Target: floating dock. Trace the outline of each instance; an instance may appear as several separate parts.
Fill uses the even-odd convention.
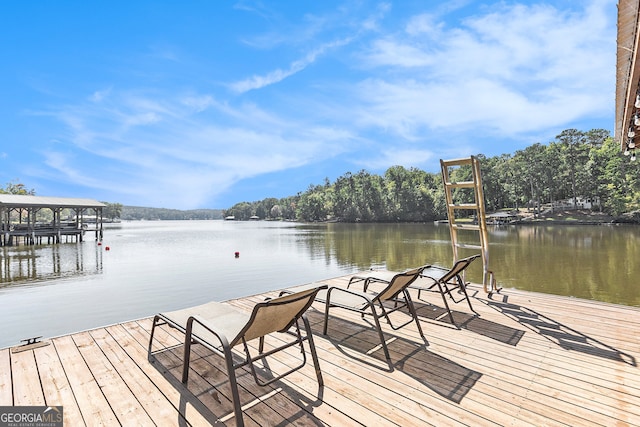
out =
[[[428,345],[423,344],[413,323],[395,332],[383,324],[394,368],[390,373],[374,329],[357,314],[332,308],[328,336],[322,335],[323,304],[317,303],[308,311],[325,384],[319,391],[312,363],[268,387],[257,387],[248,371],[238,373],[245,424],[254,426],[293,425],[367,426],[640,426],[640,309],[565,297],[511,290],[487,296],[480,285],[468,285],[473,307],[480,315],[474,316],[465,303],[451,304],[458,328],[449,322],[439,294],[423,294],[422,300],[415,299]],[[157,329],[155,363],[148,362],[147,348],[152,319],[141,319],[42,341],[28,348],[0,349],[0,405],[63,405],[65,425],[236,425],[223,361],[198,345],[193,347],[188,387],[181,383],[183,336],[167,328]],[[300,354],[277,354],[268,367],[276,372],[286,370]],[[238,308],[248,310],[263,298],[278,295],[274,292],[228,301]],[[346,286],[349,276],[325,281],[331,285]]]

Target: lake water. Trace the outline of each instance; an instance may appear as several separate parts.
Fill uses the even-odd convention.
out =
[[[0,247],[0,348],[18,344],[21,339],[37,336],[50,337],[152,315],[156,313],[215,300],[226,300],[343,275],[371,268],[400,270],[427,263],[450,266],[452,259],[449,231],[446,225],[422,224],[303,224],[280,222],[167,221],[163,222],[129,222],[107,226],[101,245],[88,234],[85,242],[53,245]],[[490,267],[495,273],[500,286],[579,297],[629,305],[640,306],[640,288],[635,280],[640,274],[640,226],[511,226],[490,229]],[[481,261],[477,261],[467,278],[476,282],[482,281]]]

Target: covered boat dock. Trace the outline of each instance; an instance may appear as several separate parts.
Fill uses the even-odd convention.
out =
[[[31,245],[45,243],[60,243],[65,238],[81,242],[86,231],[94,231],[96,240],[103,238],[103,208],[107,205],[91,199],[79,198],[45,197],[26,195],[0,194],[0,246],[11,246],[20,244]],[[66,214],[64,219],[62,214]]]

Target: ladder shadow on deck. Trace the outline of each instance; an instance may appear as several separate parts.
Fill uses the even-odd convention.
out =
[[[459,329],[464,329],[512,346],[516,346],[524,335],[525,331],[487,320],[465,312],[451,310],[455,323],[452,325],[446,309],[432,304],[414,301],[414,306],[419,317],[427,319],[446,325],[450,325]]]
[[[223,359],[201,345],[192,346],[190,380],[187,387],[181,381],[184,349],[184,345],[180,344],[153,353],[150,357],[151,364],[180,392],[180,404],[178,410],[181,415],[177,425],[184,426],[190,425],[184,419],[188,405],[193,406],[212,426],[235,425],[231,392]],[[322,403],[323,389],[319,389],[316,400],[312,400],[280,381],[275,382],[269,386],[261,387],[256,384],[248,367],[236,371],[239,392],[243,407],[245,422],[252,418],[258,425],[289,425],[292,421],[306,425],[324,425],[311,414],[312,408]],[[257,374],[263,379],[274,377],[268,366],[261,369],[256,367]],[[275,400],[275,404],[270,403]]]
[[[507,302],[509,297],[502,294],[502,301],[490,299],[482,302],[485,304],[509,317],[565,350],[576,351],[593,356],[620,362],[636,367],[637,363],[635,357],[619,350],[598,340],[588,336],[566,325],[560,323],[532,309]]]
[[[460,403],[481,377],[482,373],[467,368],[455,362],[428,350],[423,343],[395,336],[386,340],[391,357],[394,371],[399,371],[424,385],[439,395],[455,403]],[[329,340],[345,356],[376,368],[387,370],[387,362],[383,351],[381,347],[378,334],[369,322],[357,323],[334,316],[331,320],[327,335],[322,335],[323,318],[324,314],[316,310],[312,309],[307,312],[314,334]],[[348,353],[345,348],[354,351]],[[387,338],[389,333],[385,331]]]

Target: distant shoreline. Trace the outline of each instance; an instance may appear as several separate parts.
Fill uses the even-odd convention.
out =
[[[629,224],[639,224],[640,215],[633,212],[616,217],[602,213],[588,210],[562,210],[536,215],[529,212],[519,212],[519,219],[510,223],[515,225],[522,224],[543,224],[566,225],[606,225]]]

